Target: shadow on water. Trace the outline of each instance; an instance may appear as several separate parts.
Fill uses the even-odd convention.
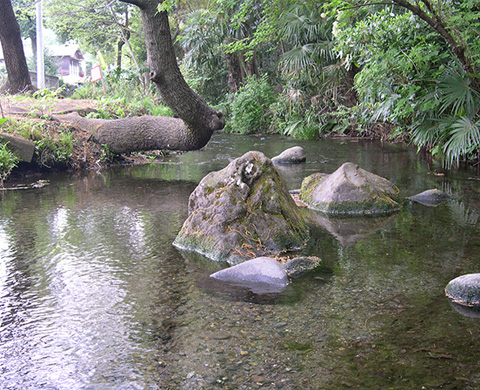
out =
[[[0,194],[0,387],[6,389],[255,389],[333,389],[350,388],[373,389],[476,389],[480,387],[478,364],[480,360],[480,319],[451,306],[443,294],[446,283],[458,275],[480,271],[480,189],[470,170],[450,171],[439,177],[435,163],[427,163],[410,148],[373,142],[351,142],[340,140],[298,141],[276,136],[231,136],[217,133],[204,150],[171,156],[161,163],[113,169],[109,171],[67,174],[48,177],[50,185],[37,190],[15,191]],[[298,189],[304,177],[314,172],[330,173],[347,160],[357,163],[363,168],[392,180],[406,197],[434,187],[446,192],[454,199],[435,208],[410,203],[397,214],[383,218],[345,220],[318,216],[305,254],[320,257],[325,265],[320,271],[295,280],[280,294],[260,294],[212,281],[208,276],[225,265],[183,255],[171,245],[187,216],[188,196],[206,173],[220,169],[248,150],[261,150],[270,158],[296,143],[306,148],[308,163],[280,170],[290,189]]]

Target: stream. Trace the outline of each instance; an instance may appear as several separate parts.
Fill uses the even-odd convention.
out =
[[[449,280],[463,274],[480,272],[480,183],[475,169],[443,170],[409,146],[362,140],[326,139],[315,141],[299,141],[275,135],[245,136],[218,133],[203,150],[165,157],[161,162],[96,171],[34,176],[25,180],[49,180],[44,188],[0,192],[0,389],[91,389],[432,389],[480,389],[480,319],[473,313],[462,313],[445,298],[444,289]],[[325,223],[314,232],[310,252],[321,258],[324,264],[319,271],[294,280],[281,294],[259,296],[247,291],[223,290],[212,284],[209,275],[223,267],[198,255],[181,253],[171,245],[187,216],[188,196],[208,172],[221,169],[248,150],[260,150],[271,158],[294,144],[305,148],[308,163],[278,168],[290,189],[298,189],[303,178],[315,172],[332,172],[347,160],[398,185],[404,198],[435,187],[451,195],[452,200],[435,208],[409,202],[400,213],[384,218],[362,218]]]

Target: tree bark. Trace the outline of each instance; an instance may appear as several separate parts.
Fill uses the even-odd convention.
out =
[[[117,43],[117,59],[116,63],[117,67],[121,69],[122,67],[122,49],[125,44],[124,40],[121,38],[120,38]]]
[[[188,85],[181,74],[176,60],[167,13],[163,11],[159,12],[157,7],[161,4],[161,0],[120,0],[123,2],[136,5],[140,10],[145,39],[150,70],[150,79],[154,82],[164,101],[185,124],[185,128],[189,135],[182,131],[178,135],[178,149],[182,149],[181,144],[188,139],[185,150],[192,147],[191,142],[198,142],[198,149],[206,144],[214,131],[222,129],[226,123],[222,114],[208,106]],[[168,145],[172,145],[174,132],[169,137]],[[178,130],[182,126],[173,126]]]
[[[11,0],[0,0],[0,42],[2,46],[8,78],[6,83],[2,86],[1,91],[13,94],[25,91],[29,89],[33,89],[27,65],[22,43],[20,29],[19,25],[17,21],[12,7]]]
[[[345,105],[348,107],[354,107],[358,102],[358,97],[355,88],[354,80],[356,75],[360,70],[355,64],[351,64],[350,68],[346,72],[346,90],[347,88],[345,99]]]
[[[226,53],[225,57],[227,65],[228,73],[228,77],[229,93],[236,93],[241,83],[241,72],[238,59],[236,54]]]
[[[158,150],[180,150],[184,151],[197,150],[204,146],[208,142],[210,138],[199,132],[192,132],[182,120],[177,118],[146,116],[109,120],[99,119],[91,119],[80,116],[77,112],[65,115],[57,115],[52,118],[63,122],[67,122],[91,133],[91,137],[96,143],[106,146],[111,152],[119,154],[141,151]]]

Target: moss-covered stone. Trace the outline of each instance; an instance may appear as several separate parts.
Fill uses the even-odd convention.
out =
[[[300,192],[300,199],[310,207],[328,214],[339,215],[366,215],[389,214],[401,209],[398,201],[399,189],[386,179],[366,171],[352,163],[345,163],[336,171],[329,175],[317,173],[309,176],[303,180]]]
[[[296,257],[288,261],[283,265],[289,277],[293,278],[297,278],[317,269],[322,266],[322,260],[315,256],[303,256],[299,257]]]
[[[175,246],[187,250],[195,251],[214,260],[235,264],[260,256],[272,256],[279,252],[296,248],[301,248],[308,237],[307,225],[303,216],[288,192],[285,183],[269,159],[259,152],[250,152],[233,161],[225,168],[204,177],[189,198],[189,215],[174,242]]]

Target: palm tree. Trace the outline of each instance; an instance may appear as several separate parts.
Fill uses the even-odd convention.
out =
[[[413,142],[419,147],[428,147],[432,153],[440,156],[445,167],[458,166],[461,160],[478,159],[480,150],[480,94],[472,85],[471,80],[462,69],[450,68],[435,86],[434,90],[426,96],[425,100],[436,99],[437,105],[413,125]]]

